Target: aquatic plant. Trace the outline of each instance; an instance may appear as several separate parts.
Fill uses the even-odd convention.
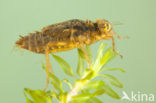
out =
[[[109,86],[110,84],[119,88],[123,88],[123,86],[121,82],[115,77],[114,76],[109,74],[105,74],[105,71],[113,71],[117,70],[122,72],[126,72],[121,68],[110,68],[106,67],[106,64],[110,62],[116,55],[112,50],[112,48],[107,48],[104,53],[104,49],[106,48],[106,44],[101,43],[97,52],[97,55],[95,60],[93,60],[90,48],[87,44],[85,48],[87,53],[87,56],[90,62],[87,67],[86,65],[85,67],[85,62],[89,62],[88,61],[85,54],[81,48],[78,49],[78,62],[76,71],[77,77],[74,73],[73,70],[69,64],[62,58],[56,55],[52,54],[53,57],[58,63],[63,70],[65,74],[71,77],[74,81],[74,83],[71,83],[69,79],[64,78],[63,80],[60,80],[59,77],[53,74],[50,74],[50,79],[52,87],[51,89],[47,91],[39,90],[33,90],[26,88],[24,90],[24,94],[26,98],[27,103],[52,103],[57,100],[58,102],[59,103],[102,103],[102,102],[99,98],[98,100],[98,95],[106,94],[107,95],[115,99],[120,99],[120,96]],[[69,90],[64,90],[62,84],[65,83],[69,86]],[[43,69],[45,70],[47,69],[45,65],[43,63]],[[98,77],[103,77],[103,79],[102,80],[97,78]]]

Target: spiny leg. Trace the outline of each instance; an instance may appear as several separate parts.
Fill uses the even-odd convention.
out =
[[[52,66],[51,66],[49,57],[48,46],[45,51],[46,60],[47,70],[46,69],[47,74],[47,78],[46,85],[44,89],[45,92],[47,88],[49,83],[49,69],[51,73],[53,73]]]
[[[122,59],[123,57],[120,53],[116,51],[115,46],[115,40],[113,36],[112,37],[112,42],[113,48],[113,52],[120,56]]]
[[[52,66],[50,62],[49,55],[48,56],[49,52],[49,43],[46,48],[47,57],[46,58],[47,66],[49,66],[49,69],[52,74],[53,72]]]

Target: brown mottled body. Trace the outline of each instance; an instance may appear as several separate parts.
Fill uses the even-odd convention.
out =
[[[79,47],[85,44],[91,44],[99,40],[104,39],[109,39],[112,34],[107,34],[107,32],[106,31],[102,32],[100,29],[104,27],[107,28],[106,26],[108,26],[110,25],[108,21],[104,20],[98,20],[95,23],[88,20],[86,21],[75,19],[67,21],[64,22],[51,25],[48,26],[43,28],[41,31],[41,32],[30,33],[29,35],[25,36],[24,37],[20,36],[21,37],[16,43],[16,45],[20,47],[36,53],[40,53],[45,54],[45,49],[48,48],[48,52],[50,53],[64,51]],[[101,25],[97,24],[101,22],[101,23],[105,22],[106,25]],[[100,27],[101,26],[103,27]]]

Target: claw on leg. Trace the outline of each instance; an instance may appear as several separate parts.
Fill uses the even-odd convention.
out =
[[[112,42],[113,48],[113,52],[118,55],[122,58],[123,58],[123,55],[116,51],[115,48],[115,41],[113,36],[112,38]]]

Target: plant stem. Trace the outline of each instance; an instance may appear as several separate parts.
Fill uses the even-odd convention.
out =
[[[81,91],[83,86],[89,81],[87,80],[80,79],[82,80],[79,80],[84,82],[76,82],[75,85],[68,94],[67,97],[67,103],[69,103],[71,100],[72,96],[73,96],[77,95],[79,91]]]

